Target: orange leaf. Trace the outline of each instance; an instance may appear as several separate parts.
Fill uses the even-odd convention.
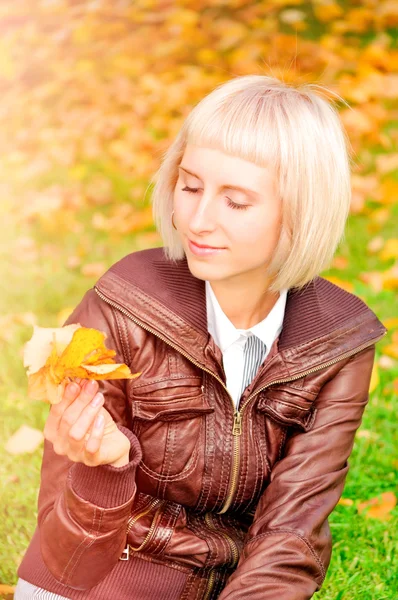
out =
[[[323,277],[338,286],[342,288],[351,293],[353,293],[353,285],[351,282],[339,279],[339,278],[329,275],[331,276],[325,276]]]
[[[344,498],[340,498],[340,500],[338,502],[339,505],[348,506],[350,506],[354,504],[353,500],[352,499]]]
[[[390,513],[396,505],[397,501],[395,494],[392,492],[386,492],[378,496],[366,501],[359,503],[357,507],[359,514],[364,513],[365,518],[372,518],[380,520],[390,520],[392,517]]]

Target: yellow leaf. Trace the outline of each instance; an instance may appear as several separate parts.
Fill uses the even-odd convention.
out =
[[[385,243],[383,248],[379,254],[380,259],[383,260],[388,260],[392,258],[397,259],[398,259],[398,239],[389,239]]]
[[[372,371],[369,389],[369,393],[372,393],[377,387],[379,383],[379,379],[378,366],[376,362],[374,362],[373,366]]]
[[[389,344],[383,347],[383,353],[393,358],[398,359],[398,345],[396,344]]]
[[[398,328],[398,317],[391,317],[383,320],[383,325],[388,329],[392,328],[390,329]]]
[[[61,402],[66,384],[76,378],[91,379],[133,379],[142,373],[132,374],[127,365],[115,363],[114,358],[116,351],[105,346],[106,333],[92,328],[82,327],[79,323],[69,325],[59,328],[44,328],[35,326],[33,336],[26,344],[24,350],[24,366],[28,368],[28,397],[35,400],[42,400],[56,403]]]
[[[353,500],[352,499],[344,498],[340,498],[340,500],[338,502],[339,505],[348,506],[350,506],[354,504]]]
[[[379,436],[377,433],[364,429],[359,429],[356,434],[356,437],[359,438],[374,440],[376,440],[380,437]]]
[[[107,375],[112,373],[112,379],[122,378],[126,378],[129,373],[129,369],[126,365],[122,364],[103,364],[101,365],[83,365],[86,370],[90,372],[94,373],[98,375]],[[108,377],[97,377],[97,379],[105,379]]]
[[[342,288],[351,293],[353,293],[353,285],[351,282],[342,280],[334,276],[329,275],[331,276],[323,276],[324,278],[338,286]]]
[[[331,0],[315,0],[313,8],[316,18],[323,22],[327,22],[339,17],[343,14],[342,8],[337,4]]]

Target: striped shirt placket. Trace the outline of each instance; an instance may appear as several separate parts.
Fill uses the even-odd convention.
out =
[[[253,380],[263,360],[263,358],[266,352],[266,345],[258,337],[251,333],[250,333],[246,341],[244,348],[244,365],[241,390],[240,395],[241,396],[246,388]]]

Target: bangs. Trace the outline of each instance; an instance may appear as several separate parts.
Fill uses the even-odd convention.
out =
[[[278,108],[272,100],[271,95],[249,94],[250,89],[242,93],[221,101],[215,105],[202,101],[191,114],[186,123],[186,139],[188,144],[217,149],[223,152],[254,163],[262,167],[270,166],[274,168],[278,166],[281,150],[280,145]]]

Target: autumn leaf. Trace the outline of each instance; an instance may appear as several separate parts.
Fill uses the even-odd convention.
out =
[[[364,513],[365,518],[372,518],[384,521],[392,519],[391,511],[396,506],[397,500],[395,494],[392,492],[386,492],[376,497],[360,503],[357,506],[359,514]]]
[[[5,448],[8,453],[15,455],[25,453],[33,453],[43,441],[44,437],[43,433],[39,430],[26,425],[22,425],[8,440],[5,445]]]
[[[9,596],[11,600],[11,596],[15,592],[15,588],[16,587],[5,584],[0,584],[0,597],[5,600],[6,600]]]
[[[350,282],[331,275],[324,275],[324,278],[345,290],[351,293],[353,293],[353,284]]]
[[[352,499],[344,498],[340,498],[340,500],[338,502],[339,505],[348,506],[352,506],[354,503]]]
[[[379,384],[379,375],[378,366],[377,362],[374,362],[372,370],[370,383],[369,386],[369,393],[371,393],[376,389]]]
[[[32,337],[25,345],[23,353],[24,365],[27,369],[28,383],[28,397],[35,400],[41,400],[56,404],[62,399],[64,389],[67,383],[77,378],[97,379],[133,379],[142,373],[132,374],[127,365],[115,363],[114,358],[116,351],[105,346],[106,333],[92,328],[86,328],[77,323],[58,328],[47,328],[35,326]]]

